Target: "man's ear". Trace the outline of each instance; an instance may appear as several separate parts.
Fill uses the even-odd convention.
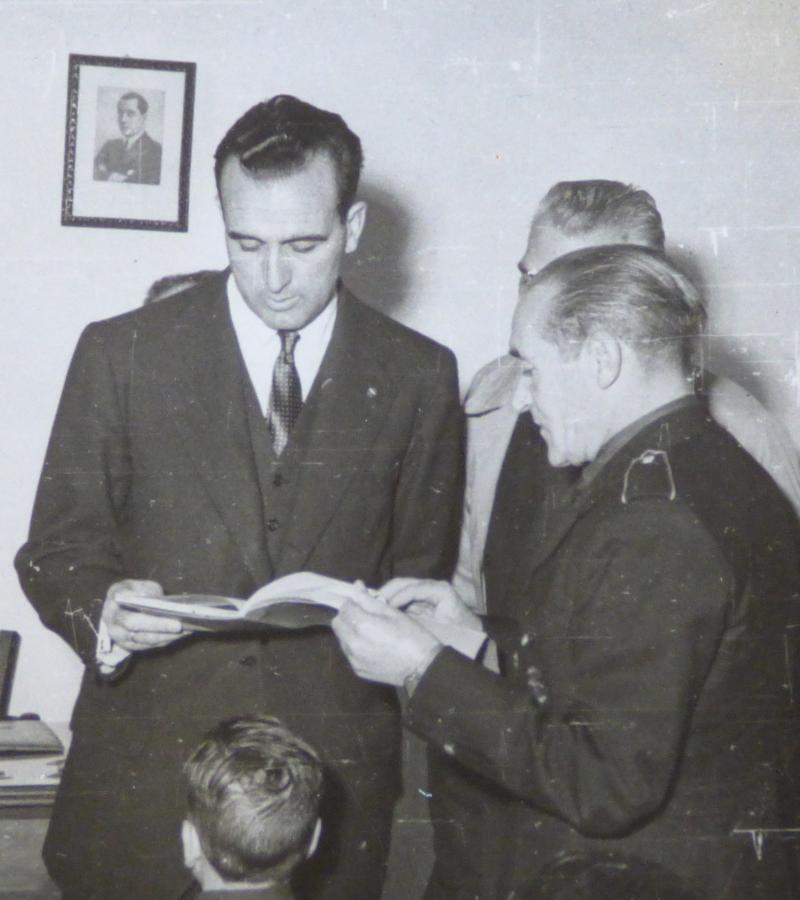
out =
[[[619,340],[613,336],[602,332],[589,336],[584,347],[585,362],[590,368],[590,373],[598,387],[603,390],[608,389],[617,381],[621,371],[623,354]]]
[[[184,819],[181,828],[181,834],[183,850],[183,858],[185,867],[193,871],[202,856],[202,850],[198,834],[196,828],[188,819]]]
[[[353,253],[357,248],[361,234],[363,230],[366,218],[367,206],[366,202],[362,201],[357,201],[351,205],[346,214],[345,221],[346,236],[345,253]]]
[[[306,858],[310,858],[315,851],[318,845],[322,828],[322,823],[321,818],[317,818],[311,838],[306,853]]]

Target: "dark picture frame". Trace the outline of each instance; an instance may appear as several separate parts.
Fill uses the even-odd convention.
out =
[[[184,232],[188,230],[189,188],[196,63],[71,54],[69,63],[61,224],[67,226],[137,229]]]

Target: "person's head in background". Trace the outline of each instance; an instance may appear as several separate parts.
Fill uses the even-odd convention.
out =
[[[183,767],[187,788],[187,814],[182,831],[184,861],[204,890],[243,890],[288,883],[293,870],[315,850],[321,826],[318,811],[323,779],[322,765],[315,751],[273,717],[259,716],[226,719],[208,733]]]
[[[215,270],[199,270],[195,272],[176,274],[163,276],[152,283],[147,292],[143,301],[143,305],[148,305],[175,295],[199,284],[208,278],[212,278],[218,274]]]
[[[533,217],[526,250],[518,264],[522,277],[534,275],[557,257],[585,247],[615,244],[634,244],[663,252],[665,240],[661,216],[651,195],[645,191],[618,181],[604,180],[560,181],[552,187],[540,202]]]

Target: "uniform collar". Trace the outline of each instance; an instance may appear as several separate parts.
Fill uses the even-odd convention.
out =
[[[601,449],[596,458],[585,466],[575,487],[577,491],[585,491],[591,484],[614,457],[654,422],[671,415],[681,410],[701,406],[694,394],[688,394],[657,407],[628,425],[611,438]]]

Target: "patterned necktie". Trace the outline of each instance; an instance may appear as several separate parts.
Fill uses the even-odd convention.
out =
[[[302,389],[294,360],[294,348],[300,336],[297,331],[282,331],[278,331],[281,342],[281,350],[274,365],[267,421],[271,433],[274,453],[279,457],[288,442],[289,435],[299,416],[302,408]]]

